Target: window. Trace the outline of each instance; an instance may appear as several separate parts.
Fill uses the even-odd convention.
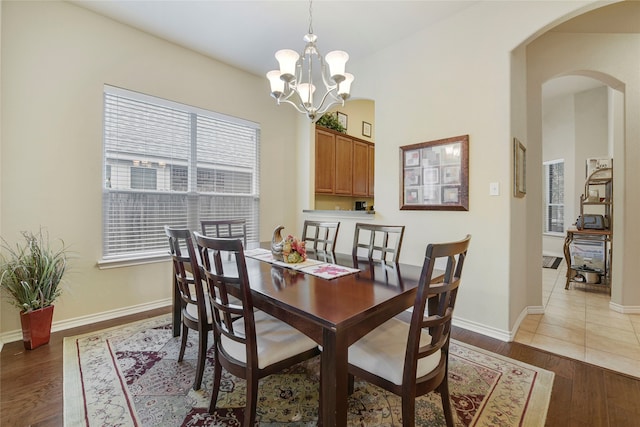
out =
[[[544,177],[545,181],[544,188],[545,196],[544,233],[557,233],[564,234],[565,230],[564,225],[564,160],[555,160],[553,161],[544,162]]]
[[[156,169],[150,168],[132,167],[130,171],[131,173],[131,189],[152,190],[157,190],[157,173]]]
[[[200,230],[200,219],[216,219],[239,218],[247,220],[247,241],[257,242],[259,238],[259,126],[255,123],[105,85],[104,100],[104,123],[103,258],[107,260],[150,257],[167,253],[168,247],[163,225],[177,226]]]

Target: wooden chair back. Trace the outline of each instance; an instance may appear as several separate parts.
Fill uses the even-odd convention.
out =
[[[305,242],[305,248],[308,256],[327,262],[335,263],[335,246],[339,230],[340,222],[333,222],[304,220],[303,231],[301,240]]]
[[[442,372],[435,376],[442,378],[446,375],[452,318],[463,268],[471,236],[467,235],[463,240],[448,243],[430,244],[427,247],[415,302],[412,313],[404,367],[403,384],[410,384],[416,381],[416,395],[422,395],[434,389],[425,378],[416,378],[416,367],[419,360],[437,352],[442,352],[445,365],[440,367]],[[445,264],[443,277],[434,283],[434,271],[441,262]],[[427,329],[432,341],[426,345],[420,346],[420,339],[423,329]]]
[[[255,323],[252,300],[242,242],[240,239],[217,238],[204,236],[196,232],[195,236],[200,256],[203,261],[203,269],[214,319],[214,342],[220,341],[220,336],[224,336],[235,342],[246,346],[249,357],[247,361],[247,367],[257,368],[257,352],[255,338]],[[228,365],[221,363],[232,373],[244,379],[244,375],[238,375],[234,364]],[[233,323],[239,318],[243,318],[244,329],[238,330]],[[230,254],[231,261],[224,262],[221,256],[222,252]],[[223,359],[234,360],[231,356],[225,353]]]
[[[165,233],[168,238],[174,273],[174,285],[178,290],[180,297],[182,329],[181,333],[182,337],[178,361],[182,361],[186,350],[189,330],[194,330],[198,332],[198,355],[196,367],[196,374],[193,386],[195,390],[200,389],[205,366],[208,337],[208,331],[212,331],[212,322],[210,314],[208,297],[204,293],[200,262],[194,246],[190,230],[185,228],[173,228],[165,225]]]
[[[201,220],[201,226],[202,234],[209,237],[236,239],[241,239],[246,249],[247,245],[246,219],[228,219],[226,220]]]
[[[168,238],[174,273],[174,280],[180,294],[183,309],[188,304],[192,304],[197,305],[199,314],[203,314],[206,320],[206,311],[199,312],[205,309],[203,287],[193,285],[196,283],[202,284],[197,253],[194,246],[190,230],[185,228],[174,228],[169,226],[165,226],[165,233]]]
[[[376,224],[360,223],[356,223],[352,250],[352,254],[354,265],[357,265],[359,259],[364,257],[370,262],[377,262],[398,264],[405,226],[380,225]]]

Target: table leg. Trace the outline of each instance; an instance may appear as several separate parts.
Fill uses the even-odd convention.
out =
[[[573,239],[573,233],[568,231],[564,243],[564,255],[567,268],[566,274],[566,278],[565,289],[569,289],[570,282],[573,277],[573,271],[571,268],[570,244]]]
[[[348,347],[346,343],[346,335],[333,330],[324,329],[323,334],[323,346],[321,358],[321,374],[322,378],[321,383],[321,408],[322,412],[320,420],[321,424],[325,426],[346,426],[347,422],[348,398]]]

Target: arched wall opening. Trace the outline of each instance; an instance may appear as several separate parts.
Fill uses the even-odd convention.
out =
[[[631,166],[633,158],[637,159],[640,151],[640,131],[637,119],[640,113],[640,77],[637,72],[640,62],[640,56],[630,53],[639,49],[640,39],[638,32],[629,31],[621,33],[595,26],[590,31],[584,28],[580,31],[557,28],[542,35],[527,45],[526,50],[527,125],[528,149],[536,160],[543,160],[543,86],[556,78],[571,75],[595,78],[607,86],[607,111],[612,122],[607,137],[611,142],[610,150],[614,158],[614,238],[613,243],[611,309],[627,313],[640,311],[640,292],[634,282],[632,269],[633,259],[637,260],[639,240],[637,226],[628,220],[640,207],[640,197],[629,189],[632,182],[637,182],[638,174]],[[542,198],[532,198],[527,209],[542,213]],[[604,7],[610,17],[611,8],[619,7],[621,13],[628,12],[628,7],[638,7],[623,3]],[[542,167],[532,167],[529,179],[541,182]],[[583,165],[576,162],[575,176]],[[591,19],[591,26],[599,21]],[[597,14],[599,9],[588,13]],[[535,238],[535,231],[529,235]]]

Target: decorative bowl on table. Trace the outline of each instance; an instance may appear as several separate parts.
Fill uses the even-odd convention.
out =
[[[300,263],[306,261],[306,255],[305,242],[298,240],[295,236],[289,235],[283,239],[280,232],[284,229],[284,226],[278,226],[274,231],[271,243],[271,251],[274,259],[288,263]]]

